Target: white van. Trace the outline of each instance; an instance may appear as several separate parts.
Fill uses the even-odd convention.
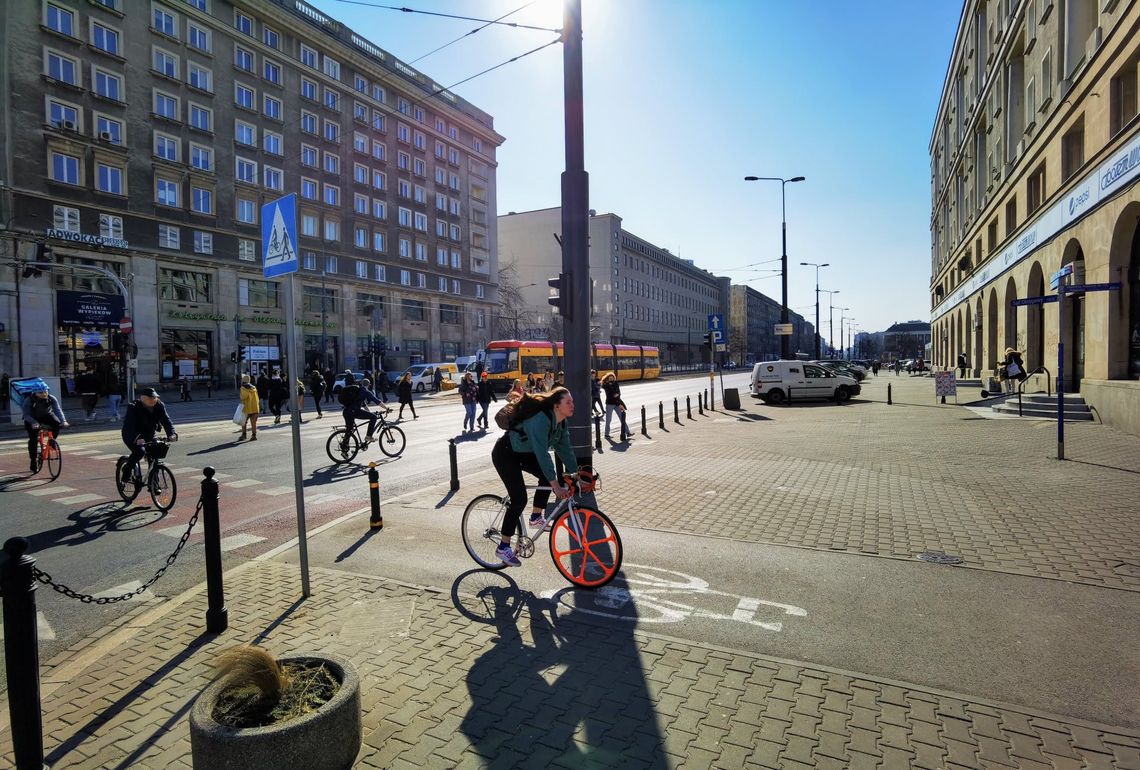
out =
[[[421,393],[432,389],[436,368],[442,370],[444,383],[458,383],[458,369],[455,363],[451,362],[444,363],[418,364],[409,367],[405,372],[412,374],[411,383],[414,390]]]
[[[459,356],[454,360],[460,374],[464,373],[470,369],[473,373],[475,364],[483,358],[482,353],[466,356]]]
[[[757,363],[753,368],[750,383],[751,396],[764,400],[767,404],[779,404],[790,398],[793,402],[804,399],[831,399],[842,402],[860,393],[860,385],[853,377],[837,374],[819,365],[803,361],[782,360]]]

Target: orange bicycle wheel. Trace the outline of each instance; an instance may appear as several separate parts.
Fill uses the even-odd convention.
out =
[[[576,505],[573,513],[567,511],[554,522],[549,535],[549,546],[552,559],[559,572],[574,585],[584,588],[599,588],[613,580],[621,568],[622,558],[622,543],[616,527],[606,515],[595,509]]]

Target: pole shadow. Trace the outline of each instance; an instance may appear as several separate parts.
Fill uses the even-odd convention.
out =
[[[351,557],[360,547],[374,536],[382,530],[376,529],[370,527],[359,539],[348,547],[335,557],[334,562],[339,563],[344,561]]]

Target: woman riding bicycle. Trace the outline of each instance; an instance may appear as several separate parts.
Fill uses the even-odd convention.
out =
[[[146,452],[146,443],[154,439],[160,426],[170,440],[176,440],[177,435],[165,406],[160,400],[158,392],[153,388],[138,388],[136,401],[130,404],[126,412],[121,432],[122,440],[131,453],[127,462],[123,464],[122,477],[124,484],[132,478],[135,468]]]
[[[28,445],[31,472],[35,473],[38,469],[36,461],[39,451],[39,431],[43,428],[50,430],[52,437],[56,439],[61,428],[69,425],[58,401],[50,392],[46,383],[36,383],[36,390],[24,399],[22,410],[23,421],[29,438]]]
[[[566,419],[574,413],[573,397],[565,387],[557,387],[543,394],[527,394],[515,406],[523,420],[510,428],[497,441],[492,452],[494,467],[505,485],[510,502],[503,521],[500,544],[494,554],[509,566],[518,567],[522,565],[510,546],[527,498],[523,470],[549,485],[550,490],[540,489],[535,491],[530,525],[538,531],[546,527],[543,515],[551,490],[559,500],[570,496],[572,490],[562,484],[549,454],[549,449],[554,449],[566,468],[573,469],[578,465],[571,444]]]

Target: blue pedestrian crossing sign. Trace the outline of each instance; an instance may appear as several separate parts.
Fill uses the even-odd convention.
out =
[[[708,314],[708,330],[712,335],[712,342],[716,344],[724,343],[725,339],[725,328],[723,314],[717,313],[713,314]]]
[[[295,272],[299,267],[296,246],[297,242],[296,223],[296,194],[290,194],[263,205],[261,226],[263,258],[263,275],[267,278]]]

